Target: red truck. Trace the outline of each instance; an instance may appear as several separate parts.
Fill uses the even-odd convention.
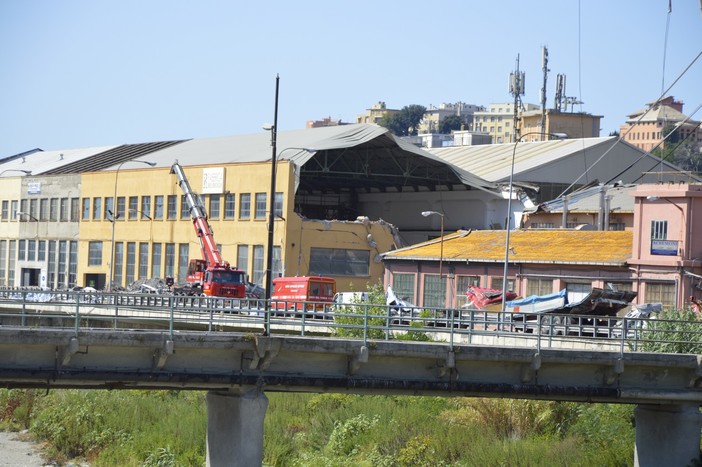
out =
[[[334,278],[319,276],[299,276],[297,277],[281,277],[273,279],[273,290],[271,308],[279,314],[289,314],[292,310],[296,316],[303,310],[315,311],[313,318],[327,318],[331,319],[330,310],[336,291],[336,283]]]

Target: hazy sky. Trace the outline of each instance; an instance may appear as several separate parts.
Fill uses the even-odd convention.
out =
[[[306,121],[330,116],[349,122],[379,100],[392,109],[414,104],[427,106],[459,101],[481,105],[513,101],[506,86],[518,54],[527,81],[524,102],[539,104],[542,83],[541,46],[549,48],[548,105],[552,107],[557,73],[567,75],[566,94],[584,102],[575,109],[604,116],[601,135],[617,129],[627,115],[659,97],[662,91],[683,75],[667,94],[683,101],[688,116],[702,103],[702,56],[683,74],[702,49],[702,17],[699,0],[672,0],[667,47],[665,42],[669,0],[496,0],[485,2],[461,0],[428,2],[387,0],[317,1],[270,0],[266,2],[199,0],[0,0],[0,158],[38,147],[46,150],[254,133],[273,120],[276,73],[280,75],[279,131],[304,128]],[[692,117],[701,121],[702,110]]]

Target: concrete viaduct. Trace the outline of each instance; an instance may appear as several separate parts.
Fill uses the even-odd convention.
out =
[[[142,330],[0,325],[0,386],[16,388],[175,389],[208,390],[207,466],[260,466],[263,456],[263,423],[267,406],[266,391],[299,391],[380,394],[499,397],[638,404],[635,410],[636,426],[635,462],[637,466],[686,466],[700,454],[702,361],[697,355],[630,352],[604,346],[595,349],[544,347],[498,335],[481,342],[476,336],[452,335],[449,342],[429,343],[390,340],[346,339],[240,331],[224,332],[173,330]]]

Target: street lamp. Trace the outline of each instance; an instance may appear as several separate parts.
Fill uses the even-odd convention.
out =
[[[536,134],[544,136],[554,137],[562,140],[568,136],[562,133],[528,132],[520,136],[515,142],[512,153],[509,183],[508,200],[506,222],[505,258],[504,263],[502,291],[502,305],[501,310],[503,314],[506,309],[507,277],[510,246],[510,231],[512,212],[511,204],[513,196],[513,188],[514,170],[517,145],[525,137]]]
[[[26,176],[31,175],[31,170],[13,169],[6,169],[0,172],[0,176],[7,172],[21,172],[25,174]]]
[[[421,216],[428,217],[434,215],[440,216],[440,246],[439,269],[439,275],[441,287],[441,290],[444,291],[444,286],[442,269],[443,257],[444,226],[444,214],[440,212],[436,211],[425,211],[421,212]],[[445,306],[445,291],[443,302]]]
[[[108,291],[112,291],[114,279],[115,242],[115,223],[117,219],[117,189],[119,172],[123,164],[130,162],[142,163],[152,167],[156,166],[156,162],[137,160],[127,160],[120,163],[117,167],[115,176],[114,189],[112,217],[111,248],[109,281],[108,286]]]

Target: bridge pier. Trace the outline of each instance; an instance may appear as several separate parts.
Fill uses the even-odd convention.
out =
[[[264,420],[268,404],[268,400],[262,390],[253,386],[247,386],[237,391],[223,392],[209,391],[206,397],[208,414],[206,467],[245,467],[262,465],[263,455],[264,427]]]
[[[637,406],[634,411],[636,428],[635,433],[635,451],[634,463],[635,467],[656,467],[661,466],[682,467],[690,465],[700,456],[700,437],[702,426],[702,416],[698,405],[688,404],[675,404],[655,405],[643,404]]]

